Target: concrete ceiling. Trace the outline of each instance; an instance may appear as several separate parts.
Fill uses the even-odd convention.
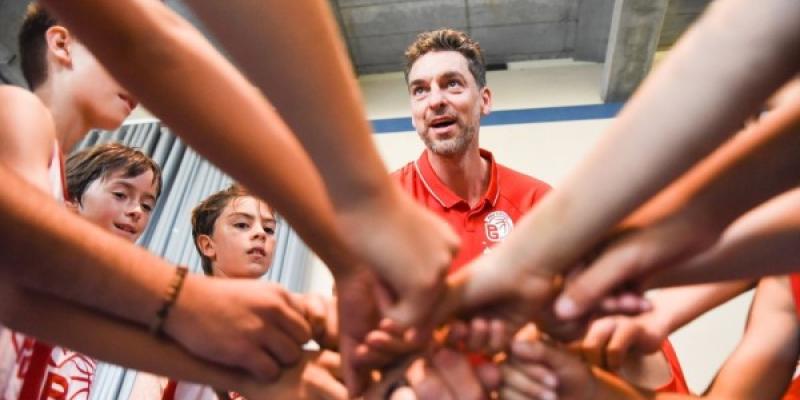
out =
[[[600,88],[607,101],[624,100],[649,70],[655,51],[668,49],[705,8],[711,0],[329,0],[340,26],[355,68],[359,74],[398,71],[403,68],[403,51],[419,32],[444,27],[450,27],[466,31],[481,44],[491,69],[503,69],[507,62],[563,58],[606,63],[606,73]],[[16,52],[15,35],[27,0],[0,0],[0,80],[10,83],[21,83]],[[167,4],[196,23],[181,0],[166,0]]]
[[[466,31],[483,46],[489,64],[501,65],[511,61],[563,58],[602,62],[605,58],[615,0],[350,0],[331,0],[357,71],[361,73],[396,71],[402,69],[404,50],[419,32],[445,26]],[[710,0],[670,0],[667,5],[658,37],[658,48],[668,48],[705,7]],[[642,19],[641,24],[652,22]]]

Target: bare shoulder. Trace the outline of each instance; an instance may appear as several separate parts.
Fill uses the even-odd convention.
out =
[[[56,137],[55,128],[51,113],[38,97],[24,89],[12,86],[0,86],[0,159],[18,170],[37,169],[42,165],[46,166],[49,161]]]
[[[31,92],[25,89],[16,86],[8,85],[0,85],[0,114],[2,126],[22,124],[34,124],[38,123],[52,126],[52,120],[50,112],[41,100]],[[36,117],[32,121],[31,117]]]

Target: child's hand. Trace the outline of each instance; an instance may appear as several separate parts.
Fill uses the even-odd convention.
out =
[[[302,353],[301,346],[310,339],[310,328],[301,313],[297,312],[289,294],[278,285],[251,280],[212,279],[188,276],[181,292],[165,324],[165,331],[194,354],[224,365],[243,368],[260,380],[271,381],[279,377],[281,367],[297,363]]]
[[[370,332],[366,335],[363,343],[356,348],[356,356],[359,364],[369,366],[373,369],[381,369],[388,365],[393,364],[415,352],[423,350],[423,346],[421,346],[413,340],[413,331],[401,328],[398,324],[389,319],[384,318],[380,323],[379,328]]]
[[[589,367],[583,363],[581,359],[563,349],[556,348],[541,341],[515,341],[511,347],[511,351],[507,360],[502,366],[502,385],[499,391],[501,398],[513,400],[517,399],[568,400],[593,400],[597,390],[598,384]]]
[[[291,294],[298,311],[303,313],[311,328],[312,339],[323,349],[334,350],[338,349],[339,334],[338,327],[338,317],[336,307],[336,300],[317,295],[309,294]]]
[[[616,370],[622,367],[623,363],[633,351],[642,354],[647,354],[658,351],[669,334],[666,324],[660,323],[654,313],[650,312],[636,316],[610,316],[601,318],[592,322],[587,333],[581,343],[581,349],[588,362],[605,369]]]
[[[242,394],[249,399],[288,399],[309,400],[313,399],[340,400],[348,399],[347,390],[341,381],[340,370],[341,360],[337,353],[327,351],[317,352],[305,351],[301,361],[294,367],[283,370],[279,380],[271,384],[262,384],[250,383],[242,387]]]
[[[397,188],[390,192],[373,196],[374,200],[339,212],[338,216],[345,238],[367,267],[376,274],[387,295],[380,304],[383,314],[405,327],[430,328],[430,318],[444,293],[446,274],[459,245],[459,239],[450,226],[443,220],[414,202]]]

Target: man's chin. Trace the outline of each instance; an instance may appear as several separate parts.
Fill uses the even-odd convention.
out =
[[[464,153],[464,146],[459,146],[459,143],[455,143],[454,141],[442,141],[438,142],[434,142],[426,147],[433,153],[439,156],[450,157]]]

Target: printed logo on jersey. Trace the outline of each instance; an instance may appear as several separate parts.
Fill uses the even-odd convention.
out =
[[[503,240],[513,229],[513,221],[507,213],[503,211],[494,211],[486,216],[484,220],[485,232],[487,239],[493,242],[498,242]]]

